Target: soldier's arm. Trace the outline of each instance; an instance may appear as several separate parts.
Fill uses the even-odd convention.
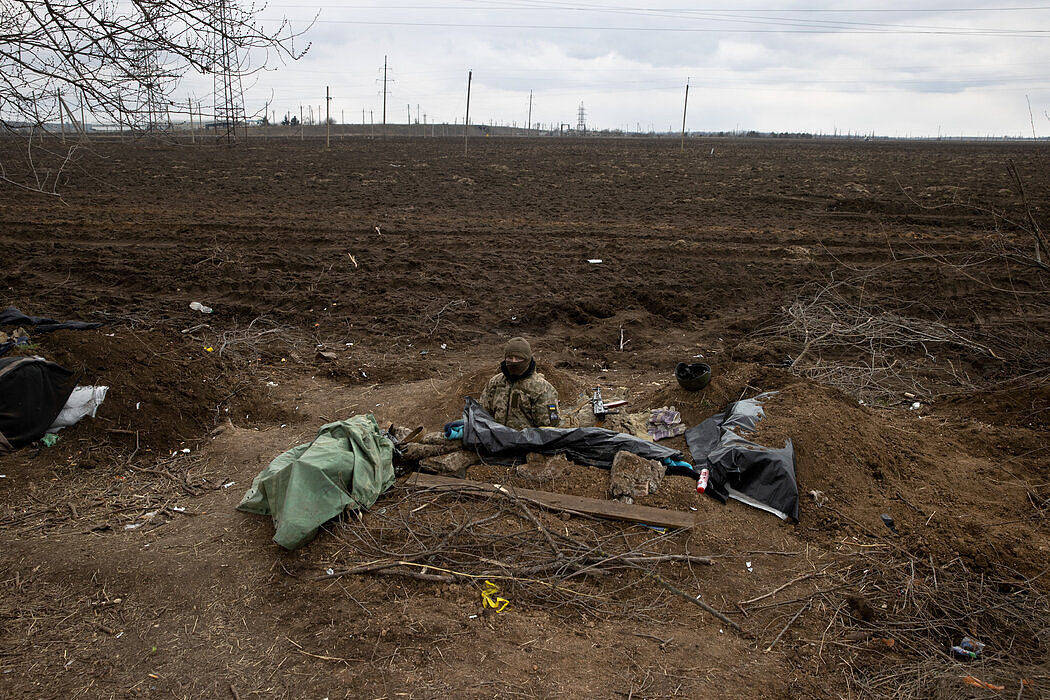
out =
[[[494,407],[492,406],[494,391],[494,382],[491,378],[487,383],[482,392],[479,401],[480,404],[485,411],[492,415],[494,411]]]
[[[560,412],[558,402],[558,396],[556,391],[549,383],[540,393],[533,407],[533,422],[539,427],[555,427],[559,425],[560,421]]]

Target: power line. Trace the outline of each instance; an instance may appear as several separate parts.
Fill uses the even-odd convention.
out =
[[[887,25],[883,28],[870,27],[858,28],[864,25],[832,27],[757,29],[667,26],[663,27],[558,25],[491,23],[468,23],[378,20],[325,19],[318,18],[317,23],[369,26],[412,27],[459,29],[495,29],[568,31],[572,30],[645,33],[650,32],[713,34],[741,33],[746,34],[837,35],[845,34],[882,35],[962,36],[983,37],[1046,38],[1050,35],[1050,30],[1026,29],[1011,29],[906,27]]]

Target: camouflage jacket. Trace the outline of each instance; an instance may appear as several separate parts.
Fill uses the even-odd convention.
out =
[[[541,374],[535,371],[534,362],[524,376],[511,379],[503,372],[492,377],[483,390],[479,403],[496,421],[513,429],[519,430],[531,427],[557,426],[560,422],[557,391]]]

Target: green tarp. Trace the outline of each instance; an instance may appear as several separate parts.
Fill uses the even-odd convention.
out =
[[[255,479],[237,508],[246,512],[272,516],[276,530],[273,540],[286,549],[294,549],[312,540],[321,524],[343,512],[345,508],[361,509],[370,507],[395,480],[392,459],[393,445],[383,433],[372,415],[359,415],[346,420],[323,425],[312,443],[300,445],[278,456]]]

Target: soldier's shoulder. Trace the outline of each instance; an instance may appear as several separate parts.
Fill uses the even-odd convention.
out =
[[[553,385],[547,380],[543,374],[539,372],[535,372],[529,379],[534,386],[546,388],[549,387],[553,390]]]

